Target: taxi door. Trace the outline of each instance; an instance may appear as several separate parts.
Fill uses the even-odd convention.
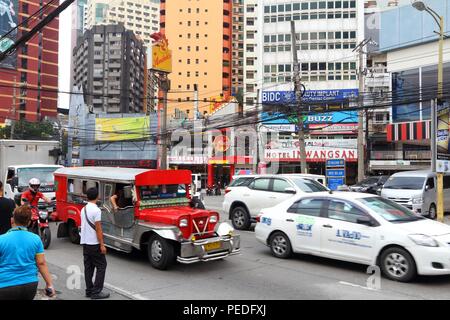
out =
[[[294,203],[287,211],[285,217],[285,224],[287,233],[291,241],[294,251],[298,252],[314,254],[319,254],[321,249],[321,229],[326,219],[322,217],[327,201],[323,199],[315,199],[305,198]]]
[[[351,203],[347,201],[330,199],[326,213],[327,217],[322,225],[321,254],[328,257],[354,262],[363,263],[371,263],[373,257],[376,240],[376,236],[377,228],[366,224],[373,220],[369,214]]]

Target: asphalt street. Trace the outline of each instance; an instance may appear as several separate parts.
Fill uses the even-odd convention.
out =
[[[138,252],[127,254],[109,250],[107,255],[108,265],[106,279],[106,288],[111,294],[111,299],[199,299],[238,300],[245,299],[258,300],[273,299],[277,300],[320,299],[450,299],[450,276],[430,277],[419,277],[415,282],[407,284],[395,282],[382,278],[379,289],[373,289],[367,286],[370,275],[366,273],[366,266],[303,255],[297,255],[287,260],[278,259],[272,256],[268,248],[257,242],[252,231],[240,231],[242,254],[219,261],[187,265],[177,264],[167,271],[159,271],[151,267],[145,254]],[[52,225],[53,240],[46,254],[50,270],[54,277],[59,300],[84,299],[84,280],[81,275],[83,271],[82,247],[71,244],[69,239],[56,239],[56,225]],[[206,197],[207,208],[220,211],[222,220],[226,222],[227,218],[221,211],[222,197]],[[47,299],[42,295],[38,295],[37,299]]]

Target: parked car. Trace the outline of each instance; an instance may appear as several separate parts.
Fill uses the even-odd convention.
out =
[[[274,206],[287,199],[297,194],[327,191],[329,190],[324,185],[315,180],[318,176],[292,175],[286,175],[259,175],[240,177],[233,181],[231,185],[227,188],[223,204],[223,210],[229,214],[229,218],[232,222],[234,228],[241,230],[248,230],[255,220],[261,209]]]
[[[436,219],[437,213],[437,196],[436,187],[437,185],[436,174],[429,171],[410,171],[397,173],[391,176],[384,185],[381,191],[381,196],[394,201],[421,215],[427,216],[431,219]],[[446,212],[450,211],[450,175],[444,175],[444,209]]]
[[[392,201],[375,195],[361,193],[339,192],[309,194],[299,194],[274,207],[263,209],[257,218],[258,223],[255,228],[255,235],[258,241],[268,246],[275,257],[288,258],[293,253],[303,253],[368,265],[378,265],[388,279],[404,282],[410,281],[417,275],[450,275],[450,226],[427,219]]]
[[[351,191],[356,192],[360,192],[373,194],[377,194],[377,191],[382,187],[389,177],[390,176],[384,175],[380,175],[382,176],[371,176],[358,183],[355,184],[349,187]]]

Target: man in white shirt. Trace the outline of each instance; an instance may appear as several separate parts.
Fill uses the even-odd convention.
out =
[[[88,204],[81,210],[81,240],[80,242],[83,246],[84,265],[85,269],[86,297],[93,299],[105,299],[110,297],[109,293],[102,292],[103,288],[107,264],[106,259],[106,248],[104,244],[103,235],[101,224],[101,211],[96,204],[99,197],[99,193],[97,188],[91,188],[87,190]],[[93,282],[94,271],[96,271],[95,282]]]

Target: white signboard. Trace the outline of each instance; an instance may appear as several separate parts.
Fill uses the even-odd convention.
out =
[[[310,147],[306,146],[307,160],[309,162],[324,162],[330,159],[344,159],[351,162],[357,160],[357,149],[335,148],[324,148]],[[300,150],[296,148],[292,149],[287,148],[285,149],[265,149],[265,161],[299,161],[301,157],[300,156]]]

